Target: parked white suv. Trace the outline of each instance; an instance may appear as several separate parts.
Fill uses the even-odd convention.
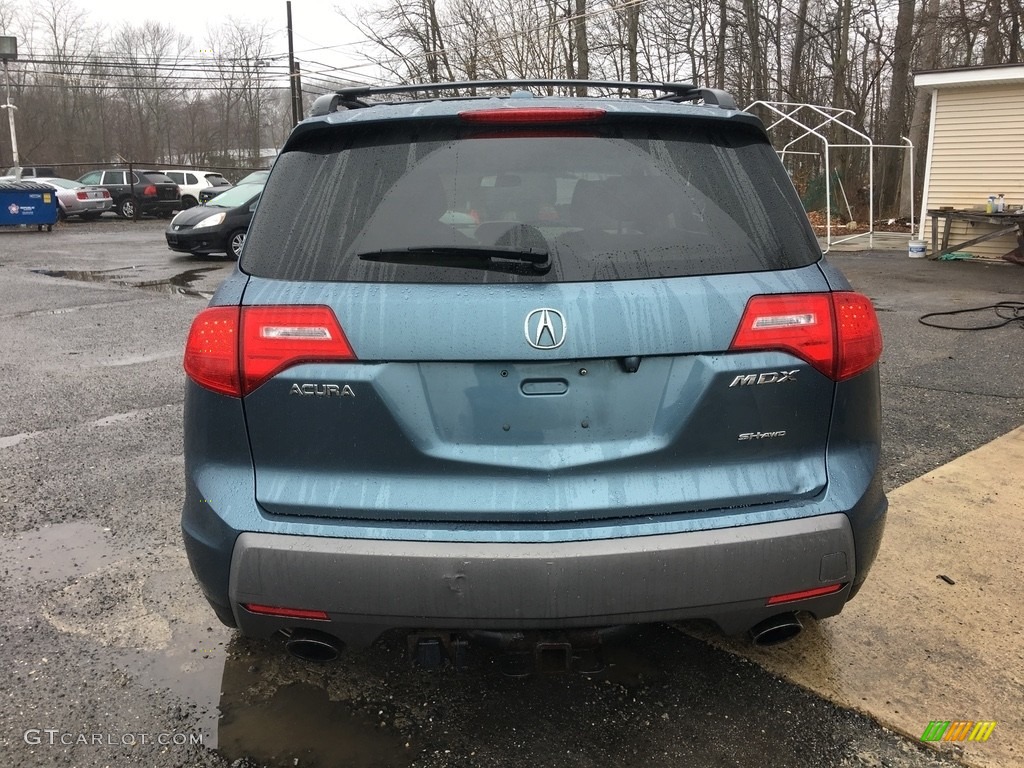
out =
[[[198,204],[200,190],[210,187],[230,186],[230,182],[218,172],[189,169],[168,169],[159,171],[171,178],[180,187],[182,207],[189,208]]]

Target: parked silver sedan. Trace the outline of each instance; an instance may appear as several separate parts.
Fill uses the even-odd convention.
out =
[[[32,181],[52,187],[57,193],[60,219],[65,219],[69,217],[76,216],[86,220],[97,219],[103,212],[112,210],[113,202],[109,192],[103,187],[83,184],[77,181],[54,177],[32,178]]]

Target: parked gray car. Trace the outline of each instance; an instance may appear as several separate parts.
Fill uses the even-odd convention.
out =
[[[64,219],[71,217],[77,217],[87,220],[93,220],[99,218],[103,212],[112,210],[113,200],[105,187],[85,185],[80,182],[56,177],[39,177],[32,180],[49,186],[57,192],[60,217]]]
[[[284,634],[293,653],[327,659],[343,644],[365,645],[388,629],[415,631],[413,647],[456,652],[465,638],[557,638],[561,649],[577,629],[592,637],[611,627],[700,617],[768,645],[798,633],[798,611],[821,619],[838,613],[862,585],[878,549],[887,505],[879,479],[879,328],[872,304],[825,261],[795,192],[758,119],[737,109],[728,93],[684,84],[587,83],[591,92],[640,88],[663,98],[541,96],[546,89],[569,93],[573,81],[476,83],[471,98],[464,84],[347,89],[321,98],[286,142],[267,181],[239,266],[193,323],[186,348],[184,541],[194,573],[218,617],[248,635]]]

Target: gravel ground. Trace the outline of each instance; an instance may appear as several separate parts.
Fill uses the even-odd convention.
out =
[[[410,668],[400,639],[392,638],[329,665],[312,665],[287,657],[280,642],[243,639],[217,624],[198,593],[181,550],[178,527],[182,483],[180,354],[189,322],[204,301],[180,292],[170,278],[197,269],[200,292],[210,289],[231,265],[172,256],[161,244],[162,222],[104,222],[57,228],[52,234],[0,233],[0,374],[6,385],[0,398],[0,590],[0,656],[9,675],[0,698],[0,750],[7,764],[22,766],[471,766],[926,766],[955,765],[956,752],[924,749],[916,739],[886,731],[862,714],[841,710],[737,657],[721,652],[671,627],[653,627],[578,664],[602,671],[509,676],[509,658],[479,650],[463,671]],[[883,365],[886,486],[892,488],[1019,425],[1024,384],[1019,327],[979,333],[936,331],[916,322],[927,311],[1020,297],[1024,269],[912,262],[895,254],[842,254],[831,257],[879,306],[887,344]],[[37,269],[113,274],[128,286],[157,281],[145,290],[111,283],[48,277]]]

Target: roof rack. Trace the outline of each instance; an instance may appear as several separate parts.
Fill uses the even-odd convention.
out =
[[[705,104],[733,110],[738,107],[730,94],[720,89],[699,87],[689,83],[648,83],[624,81],[565,79],[505,79],[396,85],[392,86],[360,86],[344,88],[317,98],[310,109],[310,116],[322,116],[336,111],[340,108],[353,109],[374,106],[377,102],[364,101],[364,97],[385,94],[414,93],[428,91],[455,91],[465,89],[496,87],[533,86],[554,87],[577,86],[667,92],[655,100],[678,102],[703,100]]]

